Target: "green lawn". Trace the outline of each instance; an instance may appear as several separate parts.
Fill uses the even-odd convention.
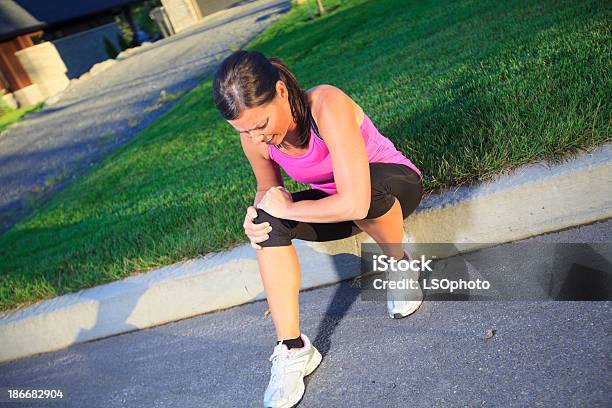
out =
[[[503,170],[543,158],[559,158],[611,140],[610,29],[611,7],[604,1],[454,1],[359,0],[345,1],[324,18],[309,21],[306,5],[293,9],[247,47],[285,59],[305,89],[324,82],[340,87],[363,107],[378,128],[423,171],[426,191],[488,177]],[[240,147],[238,134],[219,116],[213,105],[210,76],[149,128],[89,173],[61,192],[43,208],[0,237],[0,310],[111,281],[205,253],[224,250],[247,242],[242,227],[245,210],[254,198],[255,180]],[[307,187],[287,180],[289,190]],[[340,1],[325,1],[330,9]]]
[[[43,103],[39,103],[34,105],[26,107],[15,109],[10,109],[0,115],[0,132],[1,132],[10,125],[19,121],[29,112],[36,111],[40,109]]]

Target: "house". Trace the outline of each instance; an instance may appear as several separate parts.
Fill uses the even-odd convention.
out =
[[[33,89],[31,80],[14,53],[20,50],[34,45],[32,37],[41,36],[44,23],[35,18],[14,1],[1,1],[0,6],[0,92],[8,106],[16,106],[15,100],[27,102],[31,93],[39,93],[38,89]],[[38,95],[33,95],[34,100]]]
[[[162,4],[175,32],[180,32],[196,24],[205,17],[218,11],[240,5],[249,2],[249,0],[161,0]]]
[[[130,6],[143,0],[1,0],[0,5],[0,93],[8,104],[24,106],[30,105],[64,89],[71,78],[75,78],[86,72],[95,64],[108,58],[104,44],[105,37],[116,45],[120,31],[115,21],[115,16],[121,12],[125,15],[133,30],[138,31],[130,10]]]

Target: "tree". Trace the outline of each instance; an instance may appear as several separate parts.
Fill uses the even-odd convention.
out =
[[[323,16],[325,14],[325,10],[322,3],[322,0],[316,0],[317,5],[319,14],[319,16]]]
[[[300,4],[306,3],[310,17],[311,20],[315,18],[314,14],[311,8],[310,0],[297,0],[299,5]],[[316,2],[318,10],[318,15],[321,16],[325,14],[325,10],[321,0],[316,0]]]

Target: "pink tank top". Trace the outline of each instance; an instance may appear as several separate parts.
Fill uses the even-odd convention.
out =
[[[298,182],[309,184],[311,188],[321,190],[328,194],[332,195],[337,193],[333,175],[332,158],[324,141],[318,135],[318,130],[312,117],[310,114],[311,125],[310,129],[311,135],[307,152],[300,156],[293,156],[285,154],[273,145],[269,145],[270,158],[281,166],[289,176]],[[422,180],[422,173],[412,162],[396,149],[392,142],[378,131],[367,115],[364,114],[363,122],[360,128],[366,147],[369,163],[390,163],[405,164],[416,172]]]

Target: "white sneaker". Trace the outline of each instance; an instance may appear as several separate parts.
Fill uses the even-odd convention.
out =
[[[423,297],[422,287],[418,281],[420,272],[409,269],[405,271],[399,270],[386,272],[386,280],[399,282],[405,279],[413,281],[415,288],[397,289],[391,289],[387,288],[386,292],[387,296],[387,307],[388,313],[391,318],[398,319],[403,318],[413,313],[419,308],[422,303]],[[412,260],[408,253],[404,252],[408,260]]]
[[[307,336],[302,333],[301,337],[304,343],[304,347],[289,349],[282,343],[276,345],[273,353],[268,359],[272,361],[271,376],[270,381],[264,395],[264,407],[285,408],[292,407],[300,401],[304,393],[305,389],[303,378],[313,372],[318,366],[322,359],[320,352],[314,347]]]

